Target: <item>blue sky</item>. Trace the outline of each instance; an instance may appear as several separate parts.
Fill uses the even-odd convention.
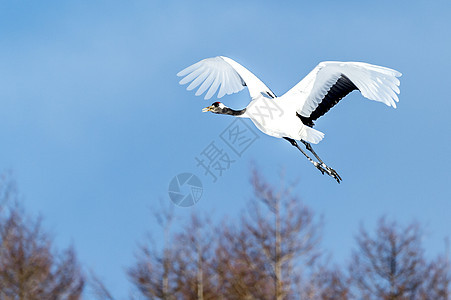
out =
[[[177,209],[178,215],[212,212],[215,218],[238,216],[251,196],[249,167],[254,162],[268,179],[277,183],[282,169],[289,181],[299,180],[296,194],[325,219],[323,248],[333,253],[334,262],[345,263],[354,244],[353,236],[362,222],[371,228],[379,216],[386,214],[404,223],[415,219],[427,225],[424,240],[428,255],[433,255],[444,250],[444,238],[451,234],[450,152],[451,103],[448,91],[451,65],[450,1],[350,1],[294,2],[285,5],[267,1],[190,2],[158,1],[45,1],[0,1],[0,170],[12,170],[28,212],[42,215],[59,248],[74,244],[82,264],[96,271],[116,295],[125,297],[130,287],[123,270],[132,263],[137,244],[149,230],[158,236],[158,228],[151,215],[160,201],[168,201],[167,188],[172,177],[181,172],[197,173],[205,188],[201,201],[192,208]],[[317,122],[316,128],[327,135],[315,148],[318,154],[343,177],[342,185],[320,174],[287,142],[262,135],[214,184],[197,168],[194,158],[232,122],[231,117],[200,113],[202,108],[211,103],[178,85],[177,72],[198,60],[219,55],[229,56],[251,70],[279,96],[301,80],[318,62],[326,60],[363,61],[393,68],[402,72],[400,102],[396,110],[365,99],[355,91]],[[232,108],[243,108],[249,101],[247,90],[220,100]]]

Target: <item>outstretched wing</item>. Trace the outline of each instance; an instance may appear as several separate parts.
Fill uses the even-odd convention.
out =
[[[294,101],[297,112],[304,124],[312,127],[314,121],[323,115],[349,93],[354,90],[359,90],[362,94],[366,98],[384,103],[389,106],[396,108],[396,104],[399,100],[397,94],[401,93],[398,87],[400,83],[398,79],[402,74],[395,70],[379,66],[358,62],[321,62],[302,80],[290,90],[281,97],[288,101]]]
[[[227,94],[231,94],[239,92],[247,86],[251,97],[254,98],[263,93],[271,97],[275,97],[274,93],[259,79],[253,74],[241,65],[230,58],[220,56],[209,58],[202,60],[197,63],[190,66],[179,72],[176,76],[184,77],[179,83],[182,85],[191,82],[186,89],[191,90],[196,88],[200,85],[195,94],[197,96],[202,94],[208,89],[204,99],[209,99],[219,90],[217,97],[220,98]]]

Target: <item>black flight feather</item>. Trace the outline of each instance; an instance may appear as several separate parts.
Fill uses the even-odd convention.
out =
[[[314,121],[325,114],[327,112],[334,106],[344,97],[354,90],[358,89],[352,82],[349,78],[342,74],[341,75],[336,82],[330,89],[320,102],[314,111],[311,112],[310,116],[306,117],[302,116],[297,113],[297,115],[306,126],[313,127],[314,125]]]

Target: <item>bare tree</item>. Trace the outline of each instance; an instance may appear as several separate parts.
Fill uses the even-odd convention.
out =
[[[59,254],[52,251],[52,240],[42,231],[40,219],[35,220],[26,216],[17,199],[15,185],[10,179],[0,181],[0,202],[2,206],[0,218],[0,299],[25,299],[29,300],[38,299],[80,299],[85,284],[73,248],[68,249]]]
[[[170,243],[170,232],[172,223],[174,219],[174,211],[172,205],[166,206],[162,205],[160,210],[154,214],[155,218],[159,224],[163,237],[164,243],[161,251],[158,247],[149,233],[148,242],[140,246],[140,250],[137,256],[137,260],[134,266],[128,269],[128,275],[130,279],[142,295],[149,299],[166,299],[164,300],[176,299],[176,295],[179,290],[176,275],[174,271],[176,259],[178,254],[176,250]]]
[[[213,262],[215,258],[214,254],[214,250],[217,244],[216,236],[214,234],[215,229],[208,217],[202,217],[192,214],[190,221],[181,233],[177,235],[175,240],[178,246],[180,255],[177,258],[177,267],[178,281],[183,299],[196,299],[201,300],[218,299],[218,284],[217,277],[213,269]]]
[[[323,264],[315,267],[309,279],[309,283],[305,289],[304,293],[305,299],[338,300],[346,300],[350,298],[350,286],[349,281],[346,275],[337,267],[329,267]]]
[[[101,279],[91,270],[90,279],[89,277],[88,284],[92,292],[92,296],[96,299],[105,300],[115,300],[115,299],[107,287]]]
[[[142,246],[137,257],[137,261],[128,271],[129,278],[145,298],[152,299],[197,299],[201,300],[216,299],[218,294],[211,268],[215,243],[212,235],[214,230],[207,217],[201,218],[192,213],[190,221],[181,232],[170,236],[170,227],[174,218],[173,207],[171,206],[162,209],[156,216],[164,237],[164,246],[160,249],[150,242]]]
[[[314,213],[297,198],[292,192],[294,186],[286,186],[282,175],[280,186],[277,190],[262,178],[257,171],[253,169],[252,178],[252,184],[256,198],[263,204],[269,214],[265,216],[260,209],[256,207],[249,212],[256,212],[252,217],[253,221],[244,222],[245,226],[249,231],[258,249],[264,256],[274,283],[274,295],[271,299],[293,298],[297,295],[302,294],[302,290],[297,290],[293,287],[303,286],[303,282],[307,284],[310,270],[320,253],[318,247],[321,235],[322,221],[315,221]]]
[[[251,179],[255,197],[250,203],[246,213],[242,216],[239,229],[232,226],[222,226],[221,238],[216,251],[217,265],[217,272],[221,276],[222,286],[222,291],[227,295],[227,299],[293,299],[301,297],[302,291],[298,289],[305,281],[304,289],[308,281],[308,273],[319,254],[317,246],[320,239],[321,221],[315,221],[313,212],[292,194],[292,186],[285,187],[283,182],[277,190],[262,178],[258,172],[254,169]]]
[[[450,299],[450,268],[449,261],[447,256],[440,256],[428,264],[427,271],[424,275],[424,283],[418,297],[420,299]],[[445,252],[449,254],[449,251]]]
[[[384,218],[380,218],[374,238],[362,227],[357,238],[358,250],[354,251],[349,269],[355,295],[360,299],[447,299],[449,287],[449,265],[441,259],[428,263],[425,258],[421,242],[422,235],[419,225],[414,223],[402,228],[395,222],[389,222]]]
[[[218,278],[219,285],[218,289],[223,296],[227,299],[264,299],[265,295],[274,295],[274,284],[266,269],[266,262],[263,255],[254,247],[253,242],[250,238],[247,231],[229,224],[224,221],[219,231],[219,239],[215,251],[214,268]]]

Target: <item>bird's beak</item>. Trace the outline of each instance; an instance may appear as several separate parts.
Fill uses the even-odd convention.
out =
[[[203,107],[202,112],[206,112],[211,111],[211,106],[205,108],[204,109]]]

